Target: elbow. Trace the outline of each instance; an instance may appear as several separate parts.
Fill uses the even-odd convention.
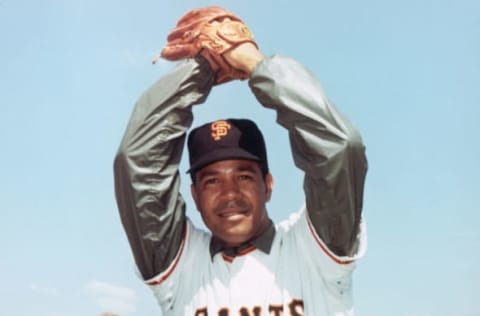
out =
[[[366,166],[365,146],[362,139],[361,135],[358,130],[354,128],[350,128],[345,134],[344,140],[343,140],[340,152],[342,156],[347,157],[356,161],[364,161]]]
[[[352,168],[358,171],[362,170],[362,174],[367,170],[368,166],[366,155],[366,148],[364,144],[361,136],[359,132],[352,128],[345,134],[345,138],[338,144],[341,146],[337,147],[337,151],[335,155],[338,158],[333,160],[341,163],[337,166],[343,168],[347,167],[348,169]]]
[[[358,151],[359,150],[364,150],[365,147],[360,133],[357,129],[356,129],[352,127],[345,132],[345,149],[349,151],[352,150]]]

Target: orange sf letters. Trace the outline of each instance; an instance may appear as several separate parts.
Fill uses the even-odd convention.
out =
[[[222,137],[227,135],[229,130],[231,126],[227,121],[221,120],[222,121],[217,121],[211,124],[211,134],[213,139],[217,141],[221,139]]]

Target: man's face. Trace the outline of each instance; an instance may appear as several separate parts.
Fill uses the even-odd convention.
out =
[[[265,207],[271,196],[273,184],[273,178],[269,173],[264,179],[258,162],[247,160],[224,160],[208,165],[195,173],[195,182],[191,186],[192,195],[197,207],[200,212],[205,223],[215,237],[221,240],[228,246],[237,246],[261,234],[269,226],[269,219]]]

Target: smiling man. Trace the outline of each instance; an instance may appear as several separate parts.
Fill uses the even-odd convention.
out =
[[[266,204],[270,198],[273,184],[273,179],[268,170],[267,154],[262,134],[254,122],[244,119],[228,119],[206,124],[194,130],[190,134],[188,144],[192,178],[191,193],[204,222],[213,234],[212,246],[217,248],[221,245],[232,248],[238,247],[253,240],[267,230],[271,224],[266,211]]]
[[[181,61],[174,70],[149,88],[137,103],[115,160],[115,185],[118,207],[140,274],[153,291],[161,306],[163,315],[228,316],[294,316],[353,315],[352,276],[355,261],[365,252],[366,236],[362,216],[363,187],[367,166],[363,145],[359,134],[326,98],[317,79],[303,66],[291,58],[280,56],[264,57],[241,20],[229,12],[217,7],[210,7],[191,11],[181,19],[169,37],[169,43],[162,53],[163,57]],[[187,144],[190,164],[191,194],[209,232],[198,229],[188,218],[184,201],[180,193],[179,165],[187,133],[193,120],[192,106],[204,102],[213,86],[237,79],[247,79],[253,94],[262,105],[277,111],[278,122],[288,130],[292,153],[297,167],[304,171],[305,205],[283,222],[276,225],[269,218],[266,206],[272,194],[273,178],[269,171],[266,147],[262,133],[254,122],[248,119],[220,119],[192,129],[189,134]]]

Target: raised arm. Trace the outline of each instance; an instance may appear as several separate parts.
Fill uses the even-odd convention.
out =
[[[278,123],[288,129],[293,157],[297,166],[305,172],[304,185],[308,215],[318,235],[333,252],[340,256],[349,256],[356,253],[358,246],[358,235],[361,217],[364,181],[367,168],[364,146],[358,132],[351,124],[333,105],[326,97],[319,82],[311,73],[295,60],[280,56],[273,56],[258,63],[251,74],[250,87],[260,103],[266,107],[276,110]]]
[[[178,167],[184,146],[185,134],[192,122],[192,105],[204,102],[213,84],[212,72],[207,62],[200,57],[183,61],[170,73],[158,81],[143,94],[137,102],[114,162],[115,192],[120,215],[138,268],[144,279],[149,279],[166,269],[175,257],[182,243],[185,221],[185,204],[179,192],[180,182]]]

